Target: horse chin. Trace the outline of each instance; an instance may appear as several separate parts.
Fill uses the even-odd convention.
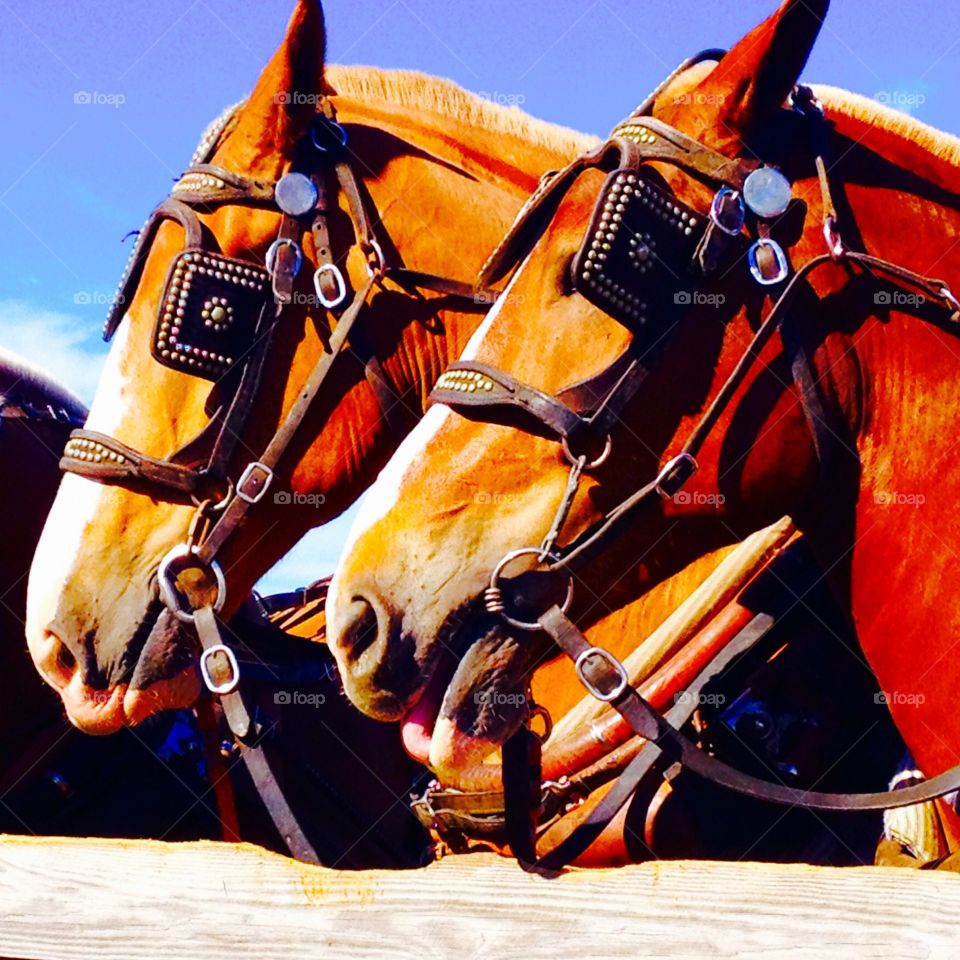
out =
[[[186,670],[177,676],[156,683],[144,689],[132,689],[124,683],[107,690],[98,690],[83,685],[77,678],[59,691],[68,719],[73,726],[87,734],[100,736],[113,734],[123,727],[134,727],[158,713],[168,710],[188,708],[195,703],[200,693],[199,681],[194,670]]]
[[[78,672],[68,684],[58,689],[69,721],[76,728],[87,734],[101,736],[113,734],[126,724],[124,709],[124,698],[127,691],[126,685],[120,685],[108,690],[99,690],[91,688],[82,683]]]

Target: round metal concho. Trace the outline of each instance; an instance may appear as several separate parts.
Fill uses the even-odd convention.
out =
[[[318,193],[317,188],[311,179],[303,174],[295,172],[286,173],[275,185],[275,199],[278,206],[287,215],[297,217],[304,216],[315,208],[318,200]]]
[[[758,216],[765,219],[779,216],[784,213],[789,205],[792,195],[792,188],[790,183],[780,171],[772,167],[761,167],[749,174],[744,182],[743,197],[748,207]]]
[[[488,596],[492,590],[502,600],[499,585],[499,581],[505,568],[514,560],[522,556],[531,555],[541,556],[543,552],[540,548],[532,547],[526,547],[509,552],[499,562],[491,575],[489,587],[487,592]],[[512,617],[501,607],[498,612],[507,623],[519,629],[532,632],[542,630],[541,626],[538,622],[518,620]],[[563,614],[568,611],[572,602],[574,593],[574,581],[572,576],[569,576],[566,594],[561,607]],[[548,559],[554,560],[560,559],[554,554],[548,554]]]

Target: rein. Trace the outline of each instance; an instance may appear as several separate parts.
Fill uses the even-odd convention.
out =
[[[571,661],[587,693],[616,710],[636,735],[647,741],[590,817],[558,846],[538,859],[536,851],[540,789],[540,738],[524,726],[503,747],[503,799],[510,846],[525,869],[552,874],[581,854],[612,820],[662,755],[674,764],[665,776],[683,767],[714,783],[754,799],[817,810],[862,811],[908,806],[940,798],[960,788],[960,764],[920,785],[894,791],[856,794],[826,793],[789,787],[749,776],[707,753],[679,731],[693,711],[679,703],[663,717],[631,684],[625,668],[608,650],[592,645],[566,615],[573,598],[574,575],[621,533],[628,517],[677,494],[698,470],[697,456],[776,331],[788,338],[787,312],[812,273],[826,264],[845,264],[922,292],[949,312],[952,323],[960,322],[960,303],[944,281],[927,277],[887,260],[848,249],[842,241],[825,160],[827,133],[822,108],[808,88],[797,87],[791,105],[811,126],[821,199],[822,232],[828,251],[809,259],[790,276],[786,256],[769,233],[769,221],[786,211],[792,187],[775,167],[724,157],[650,116],[635,115],[616,128],[610,141],[548,179],[525,209],[481,274],[484,280],[499,279],[514,269],[542,234],[572,182],[586,168],[610,169],[583,245],[572,266],[574,289],[630,329],[635,339],[628,351],[600,374],[553,397],[487,364],[459,360],[439,379],[430,399],[461,411],[509,409],[559,441],[570,466],[569,481],[549,531],[539,546],[510,551],[494,568],[485,594],[486,608],[519,630],[546,632]],[[706,276],[736,248],[742,248],[748,211],[754,215],[756,237],[745,251],[750,273],[761,287],[783,285],[751,341],[681,447],[652,478],[563,548],[556,545],[584,472],[600,466],[612,452],[610,429],[645,380],[648,357],[656,354],[675,323],[664,332],[647,321],[669,312],[669,296],[685,278]],[[534,620],[513,617],[501,583],[506,567],[521,556],[535,556],[544,570],[568,577],[565,599]],[[640,171],[646,161],[667,161],[717,190],[707,217],[654,186]],[[793,349],[792,371],[823,471],[827,429],[816,380],[806,354]],[[695,692],[758,641],[773,624],[767,614],[759,614],[715,656],[691,685]],[[663,257],[673,260],[657,280],[656,267]]]
[[[274,482],[275,472],[348,344],[365,353],[365,372],[386,420],[391,423],[400,394],[390,383],[376,354],[362,349],[362,315],[372,293],[390,280],[406,290],[428,289],[458,301],[461,309],[486,310],[497,295],[466,283],[388,263],[374,229],[375,219],[347,156],[347,131],[337,120],[333,103],[324,99],[309,130],[296,147],[291,170],[274,183],[253,179],[209,163],[237,107],[219,120],[168,197],[154,210],[140,234],[104,328],[105,340],[114,335],[138,287],[149,250],[161,223],[172,219],[184,227],[185,245],[170,267],[150,348],[159,364],[233,388],[232,398],[216,412],[201,433],[166,460],[152,457],[103,434],[81,428],[71,434],[60,469],[100,482],[118,484],[166,502],[193,503],[196,509],[186,542],[173,548],[161,562],[157,574],[159,596],[165,605],[145,643],[180,624],[193,626],[200,643],[199,669],[206,689],[220,700],[222,711],[263,802],[291,853],[302,861],[321,862],[283,794],[265,745],[267,732],[252,714],[240,689],[241,665],[234,650],[224,642],[217,616],[226,600],[227,583],[217,557]],[[328,343],[285,418],[259,457],[234,474],[230,466],[255,404],[273,337],[294,301],[294,286],[305,260],[301,238],[311,232],[318,262],[312,279],[317,302],[337,319]],[[282,221],[262,263],[231,259],[204,247],[204,229],[196,212],[231,204],[279,211]],[[367,277],[351,297],[348,281],[332,254],[328,217],[338,209],[337,194],[344,196],[358,245],[367,262]]]

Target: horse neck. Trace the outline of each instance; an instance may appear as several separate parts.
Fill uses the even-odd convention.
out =
[[[358,134],[350,142],[357,160],[354,167],[371,199],[379,233],[397,253],[391,260],[416,270],[471,283],[545,170],[561,166],[592,144],[592,139],[530,120],[529,132],[518,119],[485,125],[475,116],[367,99],[348,90],[362,86],[364,73],[376,82],[380,72],[338,67],[331,78],[334,89],[348,89],[334,97],[338,119]],[[408,407],[423,406],[438,376],[460,354],[482,318],[482,310],[446,306],[431,310],[409,297],[406,303],[370,304],[371,315],[362,321],[392,385],[403,395]],[[339,451],[338,464],[342,479],[336,491],[323,490],[332,510],[344,509],[371,480],[400,439],[377,414],[372,392],[362,387],[342,402],[366,405],[357,414],[372,427],[359,432],[342,416],[343,435],[326,437],[323,450],[311,451],[296,478],[296,487],[309,492],[323,484],[331,445]],[[397,317],[400,310],[409,310],[409,316]],[[427,78],[416,77],[415,82],[431,83]]]
[[[960,339],[915,315],[910,307],[876,310],[875,291],[894,297],[902,288],[881,278],[864,285],[857,302],[871,304],[844,344],[855,358],[859,407],[855,436],[860,469],[854,501],[841,508],[850,515],[841,524],[842,538],[831,539],[824,522],[817,538],[824,563],[847,569],[850,609],[861,644],[883,690],[904,699],[889,704],[896,723],[924,771],[931,775],[960,760],[960,714],[955,709],[957,671],[949,654],[960,632],[960,609],[952,601],[957,585],[956,562],[960,541],[960,472],[956,460],[955,398],[960,382]],[[960,227],[960,211],[948,195],[960,187],[958,169],[937,169],[928,154],[902,141],[885,158],[888,170],[900,168],[894,187],[876,188],[877,179],[845,176],[845,190],[865,250],[892,262],[960,286],[960,260],[953,246]],[[818,356],[818,372],[835,393],[851,386]],[[942,182],[916,177],[911,171],[929,172]],[[828,516],[831,505],[822,503],[813,507]],[[875,171],[881,166],[858,150]],[[837,320],[849,325],[849,314]]]
[[[593,138],[558,129],[518,113],[462,101],[468,97],[450,84],[413,74],[406,81],[413,87],[424,85],[426,107],[337,96],[338,115],[344,122],[361,124],[410,147],[409,156],[386,157],[376,152],[361,159],[360,170],[384,171],[364,180],[387,234],[406,266],[472,283],[484,261],[502,237],[545,170],[561,167],[594,144]],[[460,354],[479,323],[481,310],[441,309],[442,333],[430,324],[408,323],[394,353],[384,363],[398,385],[424,400],[440,372]],[[335,87],[364,80],[391,83],[391,73],[340,68],[333,81]],[[372,138],[375,145],[385,144],[384,137]],[[448,86],[450,103],[442,103]]]

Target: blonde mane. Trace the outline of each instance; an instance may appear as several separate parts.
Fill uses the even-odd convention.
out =
[[[933,127],[911,116],[862,95],[827,85],[814,84],[813,89],[828,111],[872,126],[909,141],[940,160],[953,165],[960,165],[960,138]]]
[[[598,138],[532,117],[517,106],[508,106],[496,103],[468,91],[449,80],[409,70],[390,70],[372,67],[330,65],[325,73],[328,84],[337,94],[374,103],[385,101],[393,105],[452,117],[466,124],[525,141],[534,148],[550,151],[566,157],[573,157],[589,150],[599,142]]]

